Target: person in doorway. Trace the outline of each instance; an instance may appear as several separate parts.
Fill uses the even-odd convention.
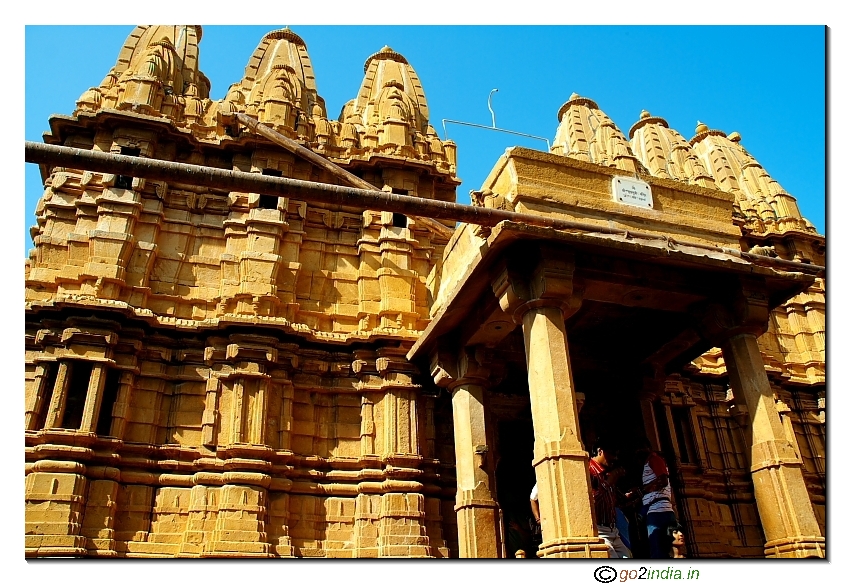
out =
[[[632,548],[630,541],[630,524],[625,514],[621,508],[621,504],[628,504],[628,501],[617,487],[618,481],[625,476],[626,472],[625,468],[621,465],[616,465],[613,469],[609,469],[606,474],[606,478],[608,482],[614,490],[617,498],[616,500],[617,504],[615,508],[616,518],[616,524],[620,538],[631,552]]]
[[[665,461],[658,453],[652,450],[648,441],[645,437],[640,443],[636,453],[643,462],[642,486],[629,494],[642,496],[642,507],[641,512],[646,518],[646,523],[651,559],[662,559],[670,557],[671,549],[671,541],[667,535],[668,528],[677,522],[672,503],[672,493],[669,478],[669,472]]]
[[[530,504],[532,513],[535,521],[539,525],[541,521],[540,516],[539,504],[538,487],[536,482],[530,494]]]
[[[608,558],[632,558],[631,552],[621,539],[616,522],[616,491],[613,484],[613,480],[609,479],[608,472],[614,469],[614,465],[617,460],[617,451],[610,443],[600,440],[591,451],[592,456],[589,462],[590,480],[598,532],[608,548]]]
[[[530,519],[531,537],[535,550],[542,542],[542,534],[540,510],[539,504],[538,487],[536,482],[530,494],[530,503],[533,519]]]
[[[527,527],[523,525],[523,521],[512,512],[508,514],[505,545],[506,544],[507,558],[519,558],[521,552],[524,559],[531,548],[532,543],[531,538],[531,533]]]
[[[676,523],[668,529],[672,549],[670,557],[675,559],[682,558],[687,558],[687,554],[684,529],[680,524]]]

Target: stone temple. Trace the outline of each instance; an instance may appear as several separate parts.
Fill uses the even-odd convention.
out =
[[[541,557],[605,557],[590,503],[587,448],[606,431],[622,445],[622,458],[644,436],[668,459],[675,507],[692,557],[825,557],[825,239],[800,213],[794,200],[743,147],[741,137],[699,124],[690,140],[647,111],[624,133],[591,98],[571,95],[558,113],[551,152],[510,148],[471,199],[480,212],[511,210],[513,219],[486,225],[285,197],[41,163],[44,187],[26,268],[25,549],[26,557],[506,557],[508,521],[528,515],[528,492],[538,483],[542,520]],[[435,133],[421,81],[405,57],[386,46],[366,59],[362,84],[336,119],[329,119],[304,41],[289,28],[267,33],[223,101],[209,100],[210,83],[198,67],[201,26],[137,26],[101,84],[81,95],[71,116],[51,116],[47,144],[347,187],[334,173],[237,122],[242,113],[380,190],[432,202],[456,200],[456,146]],[[638,557],[646,535],[634,527],[632,541]],[[559,227],[541,226],[534,216],[560,220]]]

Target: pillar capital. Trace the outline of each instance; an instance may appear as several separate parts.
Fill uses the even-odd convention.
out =
[[[758,337],[767,330],[770,309],[768,302],[769,295],[764,280],[759,278],[743,277],[739,279],[739,284],[724,301],[714,301],[694,313],[697,320],[700,334],[715,346],[720,346],[730,338],[743,334]]]
[[[529,310],[538,308],[557,307],[562,311],[565,319],[577,312],[581,304],[582,288],[574,279],[575,263],[574,254],[570,251],[547,246],[543,246],[536,250],[536,256],[523,258],[522,262],[516,260],[503,262],[496,270],[491,285],[502,310],[513,318],[515,323],[521,324],[523,316]]]
[[[435,384],[451,391],[460,386],[471,384],[486,386],[490,384],[492,369],[495,364],[492,351],[481,345],[475,345],[456,350],[452,350],[439,346],[432,352],[430,362],[430,371]]]

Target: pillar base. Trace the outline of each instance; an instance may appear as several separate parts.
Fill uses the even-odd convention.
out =
[[[825,558],[825,538],[821,537],[795,537],[771,541],[765,545],[765,556],[768,558]]]
[[[571,537],[558,539],[546,542],[540,546],[537,555],[542,558],[583,558],[604,559],[608,559],[608,549],[605,543],[598,537]]]
[[[502,547],[499,535],[500,527],[499,507],[492,500],[490,503],[477,506],[456,507],[458,526],[459,552],[460,558],[502,558]]]

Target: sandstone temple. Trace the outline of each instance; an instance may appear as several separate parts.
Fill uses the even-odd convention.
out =
[[[588,97],[571,95],[553,118],[551,152],[510,147],[472,197],[471,212],[507,219],[464,223],[426,210],[456,203],[456,146],[433,130],[423,86],[407,58],[386,46],[365,59],[363,80],[336,120],[329,117],[305,42],[289,28],[266,33],[223,101],[210,100],[210,83],[199,67],[201,26],[137,26],[100,85],[81,94],[71,115],[53,115],[45,143],[150,163],[197,166],[253,181],[256,191],[50,162],[39,163],[44,182],[25,271],[25,552],[27,557],[506,557],[508,520],[526,520],[529,490],[538,483],[542,521],[541,557],[605,557],[590,503],[587,448],[603,433],[613,433],[624,453],[644,436],[669,461],[675,508],[692,558],[825,557],[825,238],[801,215],[794,198],[747,152],[741,136],[699,124],[690,140],[645,110],[625,133]],[[286,180],[422,203],[408,212],[270,193],[267,189]],[[245,116],[272,134],[246,127]]]

